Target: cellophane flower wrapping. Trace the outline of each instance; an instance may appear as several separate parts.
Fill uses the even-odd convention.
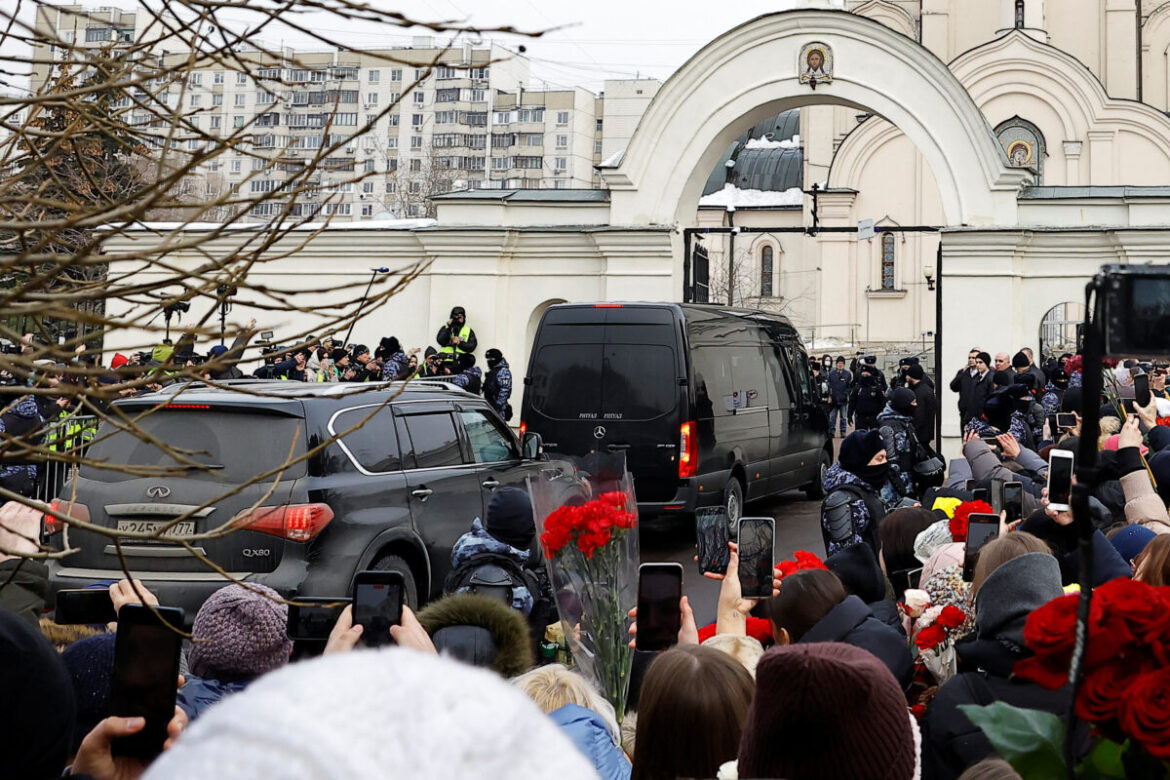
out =
[[[543,554],[556,600],[559,615],[576,666],[613,705],[619,721],[624,715],[633,652],[628,648],[629,611],[636,607],[638,574],[640,559],[636,501],[632,477],[626,469],[624,453],[597,453],[581,458],[561,458],[576,467],[552,478],[529,478],[529,490]]]

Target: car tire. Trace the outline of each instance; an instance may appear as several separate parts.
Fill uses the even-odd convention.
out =
[[[823,500],[825,496],[824,487],[824,479],[826,474],[832,463],[832,458],[827,451],[822,451],[815,481],[805,486],[804,491],[808,500]]]
[[[744,489],[738,477],[732,476],[725,487],[723,497],[723,503],[728,515],[728,520],[730,527],[735,528],[743,515],[744,505]]]
[[[413,610],[417,610],[418,604],[418,590],[414,575],[408,563],[402,558],[396,555],[385,555],[376,559],[370,564],[369,569],[380,571],[394,571],[399,573],[403,576],[405,584],[404,603]]]

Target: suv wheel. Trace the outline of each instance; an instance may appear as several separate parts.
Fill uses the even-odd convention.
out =
[[[809,500],[821,500],[825,497],[824,488],[824,482],[825,476],[832,463],[832,458],[828,452],[822,451],[815,481],[805,486],[804,491]]]
[[[404,602],[413,610],[417,610],[418,604],[418,591],[412,570],[405,560],[395,555],[386,555],[375,559],[370,565],[368,569],[382,571],[394,571],[401,574],[405,582]]]
[[[729,480],[724,491],[724,503],[727,513],[730,527],[735,528],[739,520],[743,513],[744,495],[743,487],[738,478],[732,476]]]

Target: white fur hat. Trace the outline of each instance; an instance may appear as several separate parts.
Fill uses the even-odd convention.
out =
[[[526,696],[490,672],[412,650],[393,648],[361,650],[294,664],[261,677],[246,690],[215,705],[151,766],[145,778],[238,780],[260,778],[303,780],[388,777],[419,778],[548,778],[552,772],[560,780],[598,777],[588,760]]]

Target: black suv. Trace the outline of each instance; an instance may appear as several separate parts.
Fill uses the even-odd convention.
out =
[[[185,608],[189,621],[207,596],[226,582],[202,557],[239,579],[268,585],[285,595],[330,596],[348,593],[353,572],[365,569],[399,570],[406,578],[408,604],[416,605],[441,594],[453,544],[484,511],[493,489],[507,485],[523,486],[528,476],[557,471],[555,464],[540,460],[540,437],[528,435],[523,446],[483,399],[441,382],[417,381],[406,384],[322,384],[242,380],[229,389],[179,384],[157,393],[115,402],[116,412],[137,417],[145,432],[207,468],[173,469],[179,464],[152,443],[103,423],[86,459],[139,468],[138,474],[86,464],[76,480],[76,503],[54,502],[63,513],[102,526],[148,532],[185,515],[172,531],[179,534],[202,533],[231,521],[233,533],[194,542],[195,555],[177,543],[120,541],[128,568],[167,604]],[[46,518],[44,537],[50,545],[76,547],[77,552],[50,564],[51,592],[124,577],[112,539]],[[169,467],[168,476],[144,476],[143,468]],[[311,455],[281,472],[280,465],[314,450]],[[266,476],[232,494],[233,489],[261,475]],[[60,495],[71,496],[74,485],[66,484]]]

